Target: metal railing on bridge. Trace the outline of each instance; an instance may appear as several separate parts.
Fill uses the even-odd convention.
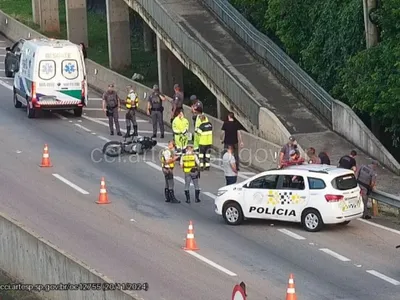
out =
[[[228,28],[244,41],[247,46],[259,57],[267,62],[271,66],[293,87],[328,121],[332,124],[332,106],[333,98],[320,86],[303,70],[282,50],[269,38],[260,32],[242,15],[226,0],[201,0]]]

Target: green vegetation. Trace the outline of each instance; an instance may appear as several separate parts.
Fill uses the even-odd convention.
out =
[[[322,86],[335,97],[348,104],[361,116],[368,126],[372,118],[376,123],[381,125],[381,130],[372,129],[375,134],[382,137],[384,143],[388,146],[392,143],[398,147],[400,132],[400,0],[380,0],[381,6],[372,14],[378,25],[380,35],[379,44],[365,51],[364,23],[362,1],[358,0],[341,1],[337,0],[324,1],[306,0],[229,0],[255,27],[267,34],[305,70]]]
[[[31,292],[15,291],[0,291],[0,299],[3,300],[40,300],[40,298],[35,294]],[[4,273],[0,271],[0,284],[8,284],[12,282]]]
[[[138,14],[131,10],[130,15],[132,29],[131,34],[132,64],[130,68],[120,71],[119,73],[129,78],[135,73],[143,74],[144,80],[140,82],[148,87],[158,82],[157,55],[155,51],[151,52],[144,51],[143,34],[143,22]],[[88,11],[88,34],[89,38],[88,57],[92,60],[106,67],[109,67],[108,47],[107,26],[106,16],[96,12]],[[39,30],[39,26],[33,22],[32,15],[32,2],[29,0],[0,0],[0,9],[19,21],[49,37],[67,39],[65,1],[59,1],[60,33],[56,34],[43,32]],[[184,82],[185,94],[188,98],[191,94],[195,94],[202,99],[207,99],[204,101],[205,110],[210,114],[216,116],[216,102],[215,98],[199,79],[188,70],[184,70]]]

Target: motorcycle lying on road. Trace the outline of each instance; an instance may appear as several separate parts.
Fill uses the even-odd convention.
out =
[[[125,153],[130,154],[144,154],[145,151],[150,150],[157,145],[157,141],[149,137],[140,136],[136,136],[130,135],[132,136],[124,137],[123,141],[111,141],[106,143],[103,147],[103,154],[109,157],[117,157]]]

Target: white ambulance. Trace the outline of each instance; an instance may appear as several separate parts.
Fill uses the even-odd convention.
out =
[[[340,224],[347,225],[350,221],[362,217],[364,208],[359,187],[353,171],[326,165],[307,164],[305,165],[293,166],[281,169],[269,170],[254,176],[242,182],[220,188],[215,201],[215,212],[223,217],[228,225],[239,225],[245,219],[268,219],[301,223],[305,230],[312,232],[318,231],[326,224]]]
[[[7,65],[14,67],[8,72],[14,74],[13,95],[15,108],[19,108],[25,105],[28,118],[34,118],[38,110],[58,111],[61,110],[73,110],[75,116],[82,116],[83,106],[87,106],[87,78],[83,54],[79,46],[65,40],[41,39],[34,39],[32,40],[21,40],[18,42],[21,46],[17,54],[13,55],[12,50],[16,47],[7,48],[8,52],[7,54],[13,62]]]

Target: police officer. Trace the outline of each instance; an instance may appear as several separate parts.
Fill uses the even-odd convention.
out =
[[[201,170],[205,169],[206,170],[210,169],[211,148],[213,141],[213,137],[212,133],[213,128],[206,115],[202,114],[197,117],[195,128],[196,135],[198,136],[199,151],[200,165]]]
[[[190,100],[192,104],[191,108],[193,116],[192,117],[194,127],[196,123],[197,116],[203,113],[203,106],[202,102],[198,99],[196,95],[192,95],[190,98]]]
[[[120,100],[115,90],[114,89],[114,85],[110,84],[107,91],[103,94],[102,100],[102,108],[109,120],[109,123],[110,135],[114,135],[113,124],[114,122],[117,133],[118,136],[122,136],[122,134],[120,130],[119,118],[118,111],[120,107]]]
[[[192,144],[188,144],[186,149],[186,153],[181,157],[180,164],[183,169],[185,176],[184,175],[185,181],[185,189],[186,203],[191,203],[190,196],[190,184],[192,181],[195,188],[195,202],[197,203],[201,201],[199,197],[200,193],[200,189],[198,179],[199,181],[199,167],[200,161],[196,154],[194,153]]]
[[[133,125],[133,136],[137,136],[138,134],[138,128],[136,118],[136,111],[138,107],[139,101],[138,97],[134,90],[132,86],[128,86],[129,89],[125,104],[127,111],[125,118],[126,122],[126,137],[130,136],[131,127],[132,129],[131,124]]]
[[[178,113],[183,110],[183,107],[184,95],[179,84],[175,84],[174,87],[174,94],[172,98],[172,112],[171,125],[175,117],[176,117],[180,114]]]
[[[169,141],[167,148],[162,151],[161,158],[161,163],[162,169],[165,179],[165,198],[166,198],[165,202],[180,203],[180,201],[175,198],[174,191],[174,176],[173,172],[175,164],[175,161],[179,158],[175,155],[174,150],[175,146],[173,141]]]
[[[156,138],[157,134],[157,122],[159,125],[161,134],[160,138],[164,138],[164,131],[163,114],[164,108],[161,101],[165,101],[166,98],[162,95],[160,93],[158,85],[154,85],[153,88],[153,92],[149,95],[148,99],[147,114],[151,116],[153,128],[153,134],[152,138]]]
[[[364,205],[364,212],[362,218],[367,219],[371,219],[371,217],[368,213],[368,197],[371,192],[375,187],[376,183],[376,176],[377,176],[376,172],[375,172],[378,165],[377,161],[373,160],[370,165],[362,165],[359,169],[356,176],[357,176],[357,181],[359,184]]]
[[[172,125],[172,129],[174,134],[174,138],[176,147],[176,151],[177,155],[181,155],[182,153],[186,148],[188,141],[188,136],[187,136],[189,128],[189,121],[185,118],[182,110],[181,110],[177,117],[173,120]]]

